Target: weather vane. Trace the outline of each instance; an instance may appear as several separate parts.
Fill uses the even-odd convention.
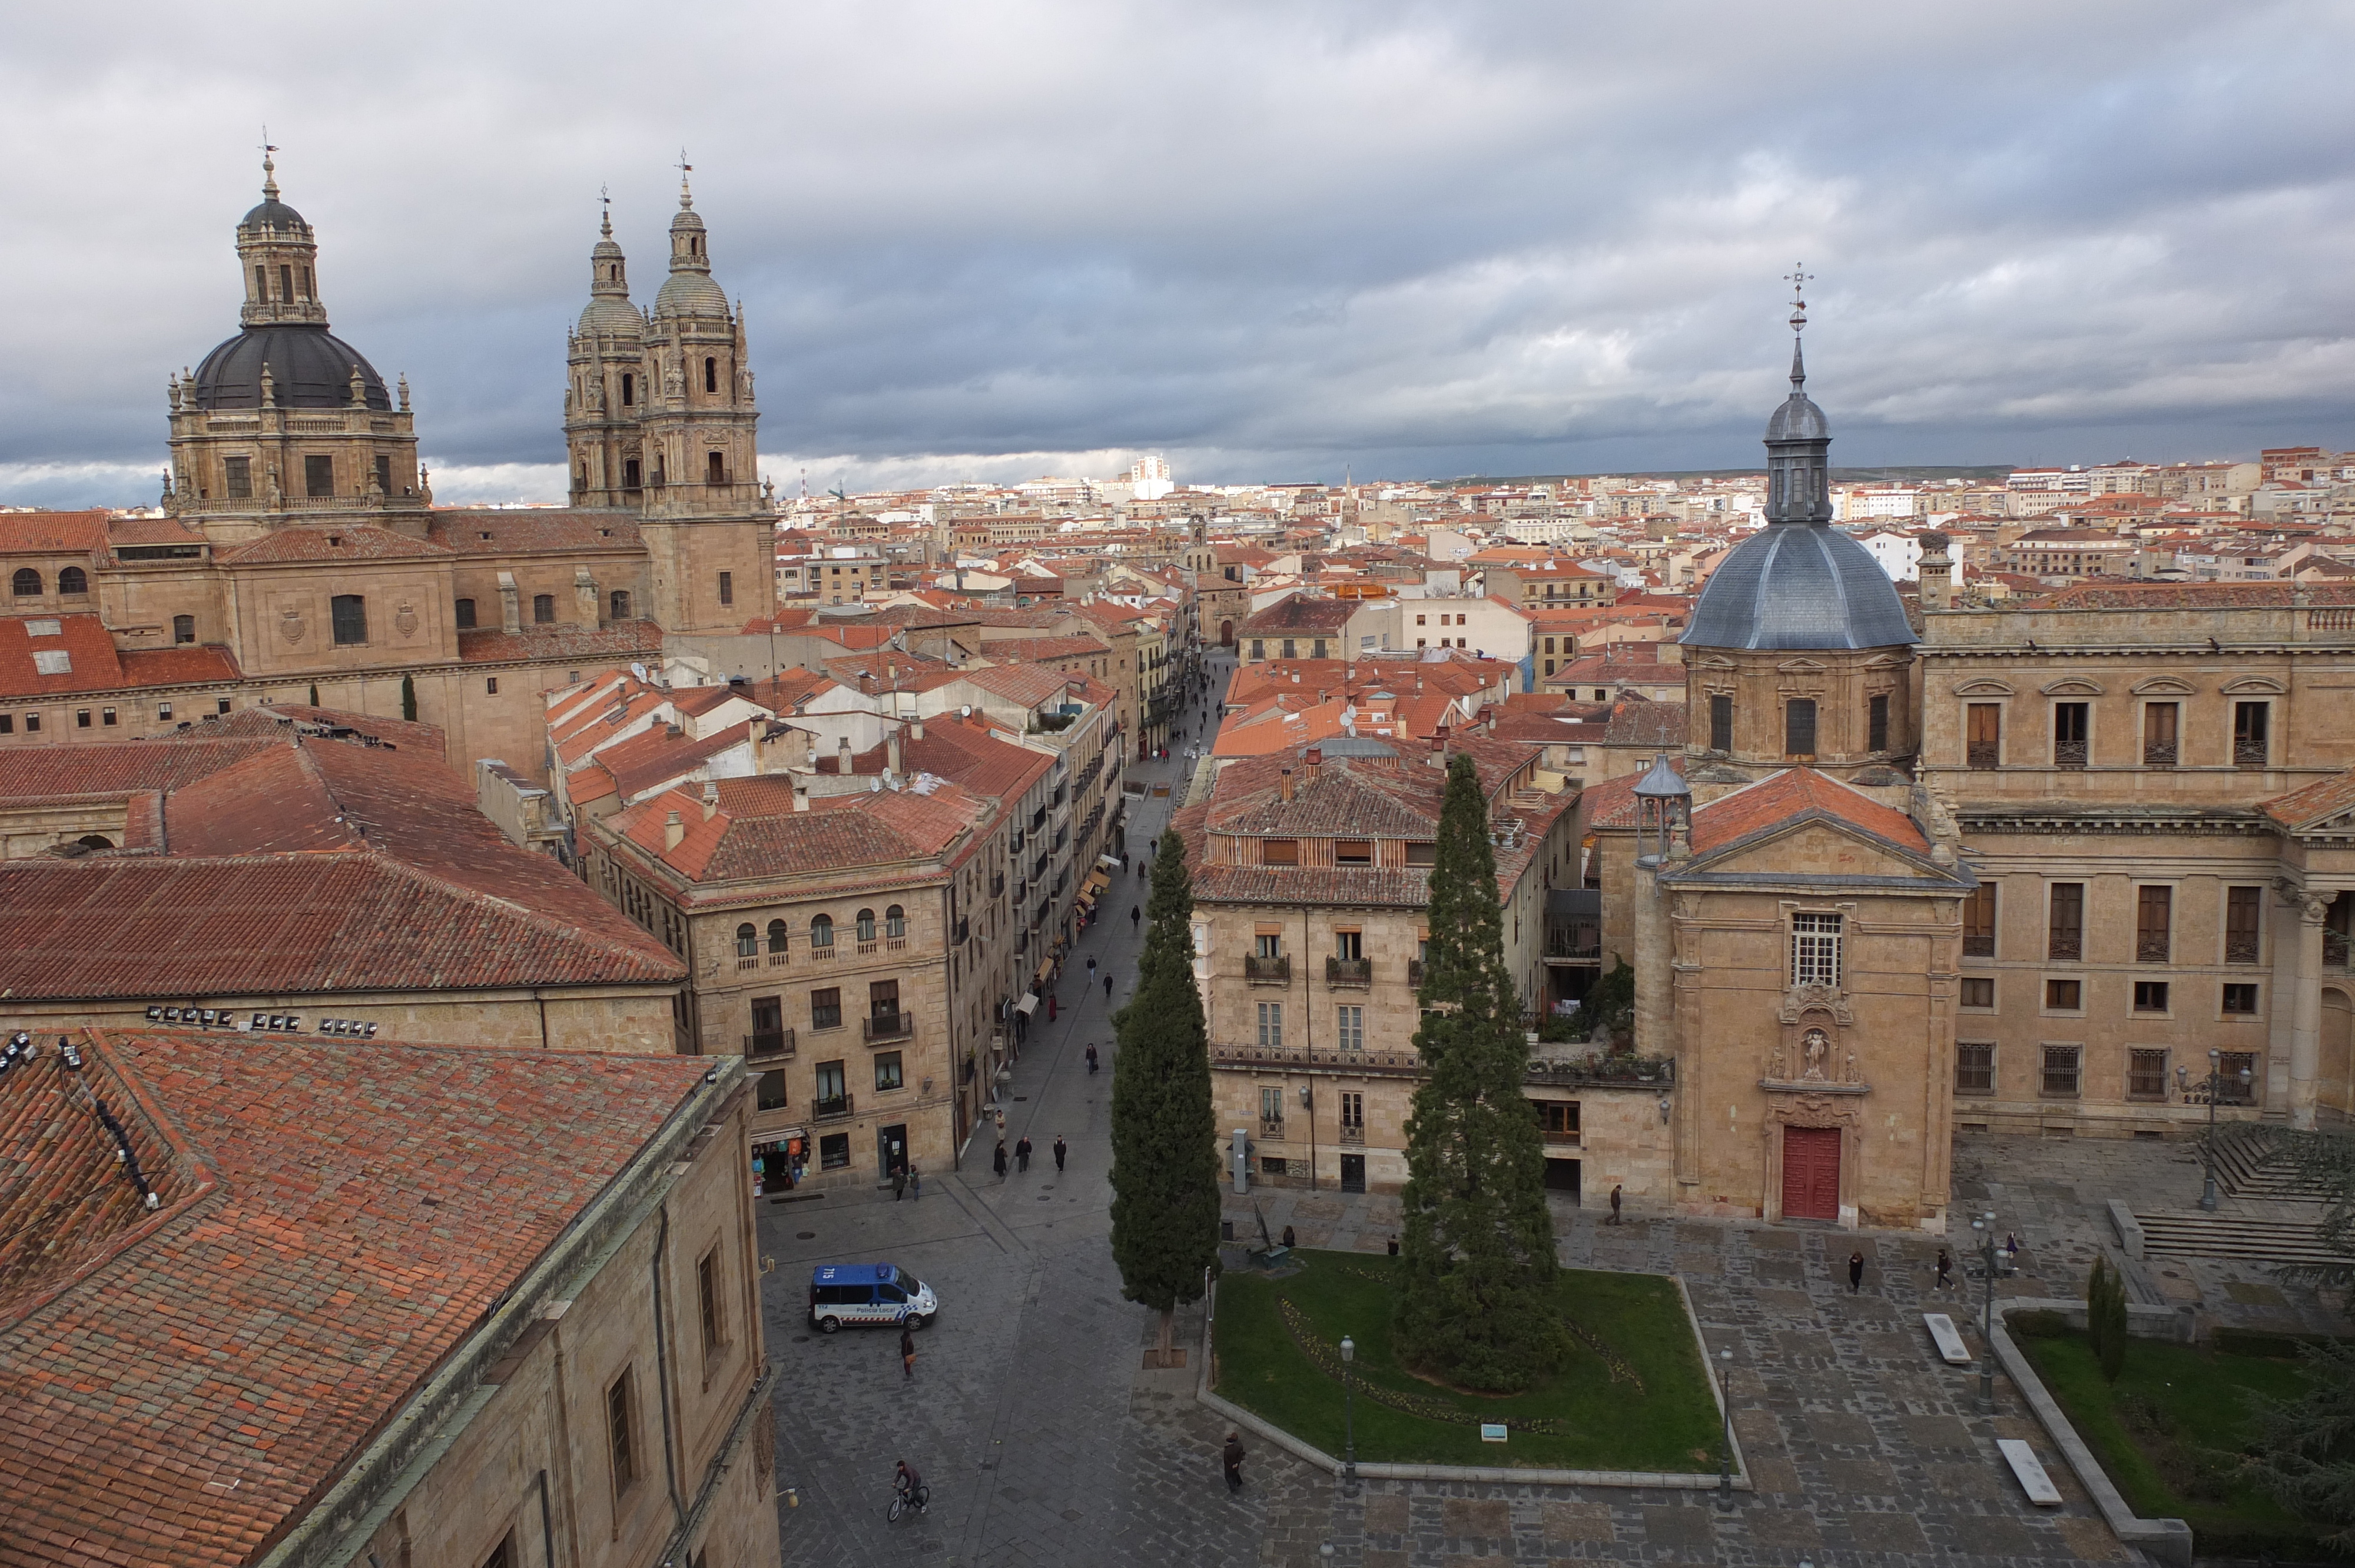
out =
[[[1796,263],[1793,273],[1785,276],[1794,285],[1793,313],[1789,320],[1796,335],[1799,334],[1806,323],[1804,287],[1806,283],[1814,280],[1814,275],[1806,273],[1803,263]]]

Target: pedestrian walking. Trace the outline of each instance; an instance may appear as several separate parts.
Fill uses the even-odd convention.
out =
[[[1102,978],[1108,1006],[1112,1000],[1114,989],[1114,977],[1107,971]]]
[[[900,1353],[903,1363],[903,1380],[911,1380],[913,1364],[916,1358],[915,1347],[911,1330],[903,1324],[900,1343]]]
[[[1057,1170],[1059,1173],[1064,1171],[1067,1155],[1067,1145],[1063,1137],[1059,1134],[1053,1146],[1053,1152]]]
[[[1131,913],[1133,934],[1140,928],[1141,919],[1141,907],[1133,905]]]
[[[1618,1226],[1622,1222],[1622,1186],[1614,1184],[1609,1196],[1611,1214],[1606,1224]]]
[[[996,1178],[1002,1181],[1007,1174],[1008,1165],[1007,1147],[1002,1137],[996,1140],[994,1157],[994,1168]]]
[[[1026,1135],[1017,1142],[1015,1152],[1017,1159],[1018,1171],[1027,1172],[1033,1147],[1031,1142]]]
[[[1222,1452],[1222,1464],[1227,1486],[1231,1494],[1239,1493],[1243,1484],[1241,1470],[1244,1456],[1244,1451],[1238,1431],[1231,1430],[1226,1438]]]
[[[905,1168],[895,1163],[891,1171],[891,1184],[895,1202],[900,1201],[903,1194],[907,1181]]]
[[[1098,1069],[1098,1054],[1096,1047],[1092,1042],[1086,1046],[1085,1057],[1089,1075],[1094,1075]]]
[[[1859,1291],[1865,1266],[1864,1256],[1859,1250],[1851,1252],[1848,1268],[1851,1295]]]
[[[1951,1289],[1953,1282],[1951,1277],[1952,1259],[1948,1249],[1942,1246],[1938,1252],[1936,1263],[1936,1287],[1943,1290]]]
[[[921,1201],[921,1172],[918,1166],[911,1160],[908,1164],[907,1170],[911,1201]]]
[[[1097,959],[1092,954],[1087,958],[1086,965],[1091,984],[1094,980],[1097,969]]]

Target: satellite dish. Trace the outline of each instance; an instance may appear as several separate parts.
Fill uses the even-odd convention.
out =
[[[646,683],[649,680],[648,673],[643,663],[634,662],[630,666],[630,671],[634,678],[642,683]]]

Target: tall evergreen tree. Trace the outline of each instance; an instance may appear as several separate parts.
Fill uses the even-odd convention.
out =
[[[1173,829],[1164,834],[1155,858],[1146,939],[1134,993],[1114,1019],[1119,1043],[1113,1084],[1112,1246],[1123,1277],[1124,1297],[1161,1313],[1159,1346],[1166,1364],[1177,1307],[1202,1297],[1207,1268],[1216,1264],[1219,1245],[1219,1167],[1205,1016],[1193,972],[1192,898],[1183,838]]]
[[[1522,1090],[1528,1054],[1518,994],[1504,962],[1499,900],[1487,803],[1471,758],[1459,754],[1452,760],[1430,885],[1427,948],[1416,1044],[1424,1070],[1407,1127],[1408,1181],[1403,1192],[1401,1291],[1395,1326],[1398,1351],[1408,1364],[1465,1387],[1502,1392],[1523,1388],[1561,1366],[1569,1341],[1550,1295],[1557,1270],[1554,1238],[1543,1193],[1544,1158],[1539,1127]]]

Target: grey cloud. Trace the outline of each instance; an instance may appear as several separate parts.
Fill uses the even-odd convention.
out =
[[[1156,449],[1206,480],[1753,463],[1787,353],[1777,277],[1804,257],[1817,282],[1809,362],[1849,463],[2201,456],[2280,440],[2346,445],[2355,400],[2355,193],[2344,156],[2355,119],[2339,79],[2355,15],[2328,4],[1752,5],[1015,4],[993,5],[410,6],[396,16],[237,5],[144,13],[135,30],[56,11],[10,22],[0,270],[19,308],[0,395],[0,500],[144,502],[162,458],[163,378],[235,329],[230,225],[251,199],[261,122],[270,122],[288,196],[321,230],[323,288],[341,334],[415,386],[426,452],[480,493],[559,482],[562,332],[581,303],[600,184],[608,184],[641,300],[658,283],[684,142],[721,282],[748,301],[769,450],[781,461],[913,479]]]

